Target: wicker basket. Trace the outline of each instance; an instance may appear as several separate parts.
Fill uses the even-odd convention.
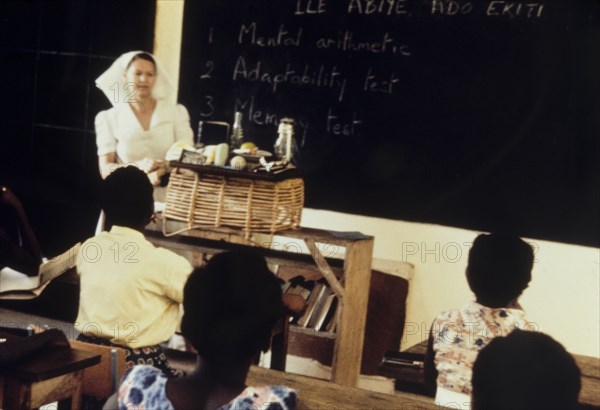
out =
[[[163,231],[167,237],[191,229],[206,227],[228,227],[242,229],[247,240],[255,232],[272,234],[282,230],[299,228],[304,201],[304,184],[302,179],[297,177],[286,179],[274,180],[252,177],[244,177],[243,172],[237,172],[240,176],[225,175],[212,167],[205,167],[203,171],[191,173],[183,173],[177,168],[171,174],[167,190],[165,207],[163,214],[164,218],[188,223],[185,229],[167,234],[164,224]]]

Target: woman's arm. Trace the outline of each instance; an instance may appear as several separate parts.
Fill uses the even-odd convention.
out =
[[[111,152],[103,155],[99,155],[98,159],[99,165],[100,176],[104,179],[120,166],[116,162],[116,152]]]
[[[191,146],[194,142],[194,134],[192,129],[190,125],[190,119],[189,114],[186,108],[182,104],[177,104],[175,108],[176,108],[175,128],[175,141],[183,141],[188,142]]]
[[[113,130],[115,126],[115,117],[113,109],[110,110],[102,111],[97,114],[95,118],[95,126],[98,160],[100,175],[104,179],[112,172],[118,168],[116,152],[117,148],[117,140]]]
[[[148,158],[145,158],[141,160],[121,165],[117,163],[115,151],[110,153],[98,156],[100,175],[104,179],[113,172],[113,171],[122,166],[132,165],[135,166],[146,173],[149,174],[160,169],[163,163],[162,161],[159,161]]]

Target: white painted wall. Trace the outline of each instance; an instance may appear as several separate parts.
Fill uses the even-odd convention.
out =
[[[302,226],[324,229],[358,231],[375,237],[374,258],[411,263],[414,267],[414,273],[410,281],[405,332],[400,348],[405,349],[427,338],[431,321],[439,311],[460,307],[473,298],[464,275],[470,244],[480,232],[436,225],[381,219],[319,210],[305,209],[302,219]],[[523,238],[534,246],[536,259],[529,288],[523,294],[520,301],[529,319],[537,324],[540,330],[551,335],[573,353],[600,357],[600,249]]]

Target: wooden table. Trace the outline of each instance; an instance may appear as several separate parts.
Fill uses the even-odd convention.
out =
[[[320,272],[340,301],[332,370],[332,381],[347,386],[356,386],[360,372],[364,340],[371,272],[374,237],[355,232],[339,232],[305,228],[277,232],[275,236],[290,242],[281,244],[275,250],[272,242],[263,239],[251,238],[253,244],[269,262],[288,266],[313,267]],[[156,245],[176,250],[192,251],[201,254],[210,254],[250,246],[240,231],[216,228],[212,229],[193,230],[177,236],[164,237],[158,225],[149,225],[145,232],[147,239]],[[294,241],[304,243],[309,253],[301,253],[295,245]],[[176,220],[168,223],[177,224]],[[343,254],[339,248],[344,248]]]
[[[100,362],[100,354],[93,353],[67,347],[47,346],[33,353],[29,356],[15,364],[0,369],[0,408],[7,409],[29,409],[36,408],[48,403],[59,402],[59,408],[81,409],[81,394],[83,370]]]
[[[380,393],[348,386],[344,386],[328,381],[256,366],[251,366],[245,383],[250,386],[279,385],[291,387],[297,391],[298,409],[358,409],[362,410],[375,409],[416,410],[441,409],[433,404],[433,398],[421,397],[408,393],[398,392],[394,395]],[[196,355],[190,352],[184,352],[166,348],[165,352],[171,365],[178,369],[190,372],[194,370],[196,365]]]
[[[296,389],[298,397],[297,407],[299,410],[306,409],[358,409],[365,410],[372,409],[417,410],[440,409],[425,398],[420,400],[400,394],[396,395],[385,394],[341,385],[323,380],[252,366],[247,378],[247,384],[255,386],[266,385],[283,385]]]
[[[600,358],[572,354],[581,372],[581,388],[579,396],[579,402],[600,410]]]
[[[581,388],[579,396],[579,402],[582,408],[589,409],[600,409],[600,358],[572,354],[581,372]],[[409,386],[410,390],[415,392],[426,391],[426,389],[423,369],[408,367],[400,367],[396,369],[386,368],[382,368],[380,373],[387,377],[395,378],[397,389],[404,385]],[[425,355],[427,348],[427,341],[423,341],[407,349],[404,352],[420,356],[420,360],[424,360]]]

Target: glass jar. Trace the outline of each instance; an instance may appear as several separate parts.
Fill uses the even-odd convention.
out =
[[[278,128],[278,134],[279,134],[274,146],[274,153],[277,159],[290,163],[294,163],[298,152],[294,137],[294,120],[290,118],[281,118]]]
[[[242,112],[235,112],[233,125],[230,140],[229,146],[231,151],[238,148],[242,145],[244,137],[243,135],[242,120]]]

